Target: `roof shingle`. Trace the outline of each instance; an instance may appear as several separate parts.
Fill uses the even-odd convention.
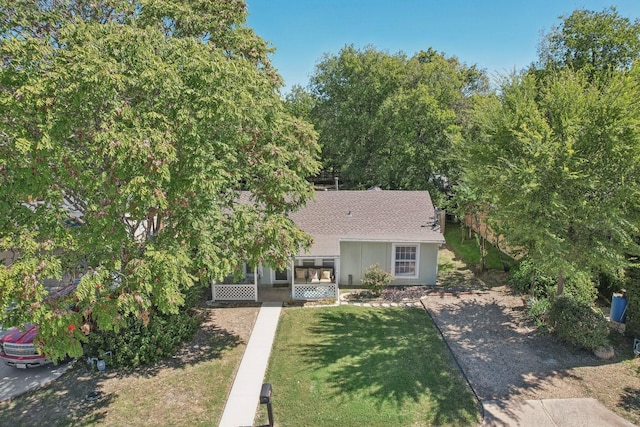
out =
[[[402,191],[386,190],[342,191],[315,192],[315,197],[297,212],[290,215],[291,219],[303,230],[315,238],[309,252],[299,255],[316,256],[339,256],[340,241],[375,241],[444,243],[444,238],[436,221],[435,211],[428,191]]]

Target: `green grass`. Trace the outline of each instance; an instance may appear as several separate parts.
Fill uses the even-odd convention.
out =
[[[463,259],[468,264],[476,266],[480,266],[480,251],[475,237],[469,238],[467,230],[464,230],[459,224],[453,223],[447,223],[445,229],[445,237],[447,244],[451,246]],[[487,254],[486,265],[488,270],[495,269],[503,269],[502,261],[508,262],[510,258],[488,242],[486,243]],[[463,242],[462,236],[463,231],[465,233]]]
[[[419,309],[371,308],[341,306],[318,309],[286,309],[280,321],[265,381],[273,385],[273,406],[275,422],[280,426],[419,426],[442,425],[475,425],[479,420],[479,412],[473,395],[450,356],[437,330],[425,312]],[[265,406],[259,408],[259,424],[267,423]]]

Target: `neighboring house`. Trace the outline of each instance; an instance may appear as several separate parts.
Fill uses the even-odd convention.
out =
[[[258,287],[284,286],[290,287],[292,299],[337,298],[339,286],[360,285],[365,269],[375,264],[394,275],[393,285],[436,285],[439,246],[445,242],[438,215],[427,191],[395,191],[374,189],[365,191],[328,191],[316,192],[313,200],[308,201],[306,206],[291,215],[291,219],[303,230],[314,238],[310,249],[292,256],[291,266],[285,270],[274,270],[267,266],[245,266],[245,283],[212,284],[213,300],[246,299],[257,300]]]

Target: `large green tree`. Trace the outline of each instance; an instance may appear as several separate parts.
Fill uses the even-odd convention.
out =
[[[486,103],[476,111],[474,138],[466,141],[461,148],[466,160],[463,178],[466,185],[482,192],[493,228],[505,237],[510,247],[519,249],[543,271],[557,274],[560,293],[566,276],[577,271],[615,271],[626,263],[625,253],[638,251],[633,238],[638,231],[640,200],[640,108],[636,100],[640,94],[637,68],[631,73],[614,75],[606,84],[594,84],[585,73],[565,69],[539,80],[532,74],[525,73],[506,80],[495,102]]]
[[[155,313],[177,313],[189,286],[234,273],[241,261],[283,264],[288,255],[310,241],[288,218],[288,213],[302,205],[313,193],[305,177],[317,173],[317,143],[311,126],[287,113],[279,95],[281,79],[268,60],[269,48],[245,23],[246,9],[244,1],[226,0],[208,2],[163,0],[102,1],[76,0],[39,2],[0,0],[0,237],[3,248],[12,252],[12,265],[0,267],[0,322],[19,325],[31,320],[40,326],[39,340],[48,356],[79,355],[87,333],[95,329],[118,330],[125,315],[138,315],[142,320]],[[95,273],[85,275],[77,291],[76,311],[46,303],[43,280],[90,266]],[[242,190],[248,190],[253,204],[240,200]],[[13,303],[17,308],[5,314],[5,308]]]
[[[458,61],[455,57],[448,57],[431,49],[420,52],[410,58],[402,53],[390,54],[368,47],[361,50],[349,45],[335,55],[327,54],[317,66],[309,87],[315,101],[309,115],[319,133],[324,166],[352,185],[358,187],[378,186],[395,189],[431,189],[437,199],[438,182],[452,174],[453,165],[450,156],[451,145],[461,137],[461,126],[469,97],[473,93],[486,91],[487,81],[483,73]],[[298,93],[298,106],[303,98]]]
[[[633,237],[638,232],[638,154],[640,150],[636,128],[639,115],[636,103],[638,69],[632,66],[640,53],[640,23],[621,17],[613,7],[599,12],[576,10],[544,37],[541,43],[539,61],[521,74],[505,78],[497,96],[485,98],[474,106],[476,113],[460,152],[465,163],[462,183],[480,194],[495,228],[502,232],[512,249],[521,249],[545,274],[557,274],[559,289],[562,293],[564,277],[577,271],[589,274],[619,271],[630,258],[624,252],[635,253],[638,249]]]
[[[543,39],[540,45],[539,54],[540,60],[536,67],[541,70],[553,70],[567,68],[584,71],[591,79],[604,77],[612,72],[630,69],[632,64],[640,55],[640,21],[627,18],[619,15],[615,7],[611,7],[600,12],[591,11],[582,9],[575,11],[568,16],[562,18],[561,24],[554,27]]]

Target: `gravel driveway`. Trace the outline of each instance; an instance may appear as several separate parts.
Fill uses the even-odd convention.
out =
[[[593,367],[606,364],[588,352],[577,350],[557,341],[553,336],[539,334],[525,325],[522,320],[524,305],[520,297],[509,294],[507,289],[503,287],[457,295],[443,296],[433,295],[423,298],[425,305],[444,335],[472,385],[481,400],[518,399],[536,399],[593,397],[588,383],[572,369],[578,367]]]

